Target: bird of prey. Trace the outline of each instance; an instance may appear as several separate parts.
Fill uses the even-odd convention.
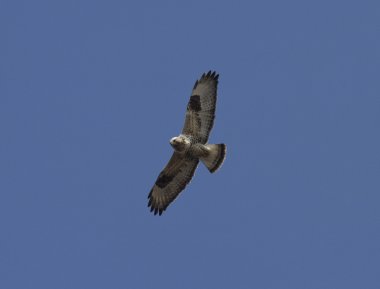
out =
[[[225,158],[226,152],[226,144],[208,144],[209,135],[214,123],[217,95],[217,87],[219,75],[214,72],[203,73],[200,79],[195,82],[186,111],[185,123],[181,135],[171,138],[170,143],[174,150],[173,154],[166,167],[162,170],[148,196],[149,201],[148,206],[156,216],[157,212],[160,216],[191,180],[200,161],[204,163],[208,170],[213,173],[221,166]]]

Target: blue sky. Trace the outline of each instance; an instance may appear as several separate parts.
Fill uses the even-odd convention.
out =
[[[380,288],[380,36],[379,1],[373,1],[83,1],[4,1],[0,5],[0,288],[94,288],[229,288],[290,289]],[[217,115],[210,142],[228,144],[227,158],[221,170],[212,175],[201,165],[191,184],[161,217],[153,216],[147,209],[147,195],[172,152],[168,139],[181,132],[187,102],[194,82],[202,73],[211,69],[220,73]]]

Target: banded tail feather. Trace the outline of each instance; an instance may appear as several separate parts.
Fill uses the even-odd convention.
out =
[[[219,169],[223,163],[225,159],[226,153],[226,145],[224,144],[206,144],[206,146],[209,150],[209,154],[205,157],[202,157],[201,160],[205,165],[211,173],[213,173]]]

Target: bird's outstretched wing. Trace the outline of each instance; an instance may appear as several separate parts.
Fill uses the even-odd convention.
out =
[[[218,79],[219,75],[214,72],[209,71],[207,74],[203,74],[200,79],[195,82],[187,108],[184,127],[182,133],[186,135],[190,135],[203,144],[207,142],[211,130],[214,122],[216,105]]]
[[[148,196],[149,201],[148,206],[155,215],[159,213],[160,216],[162,213],[168,206],[179,194],[191,180],[197,167],[199,160],[187,156],[176,152],[174,152],[171,158],[166,166],[159,175],[153,187]]]

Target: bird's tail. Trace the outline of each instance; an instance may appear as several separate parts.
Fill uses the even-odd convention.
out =
[[[206,156],[201,158],[201,160],[212,174],[214,172],[219,168],[220,168],[225,158],[226,154],[226,145],[224,144],[207,144],[205,145],[208,149],[210,153]]]

